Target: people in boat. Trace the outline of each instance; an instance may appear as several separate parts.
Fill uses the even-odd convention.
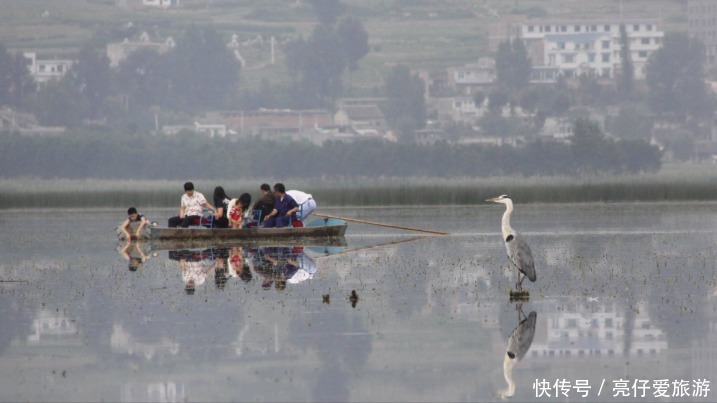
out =
[[[133,237],[136,239],[140,239],[142,236],[142,230],[147,226],[148,222],[144,216],[138,213],[136,207],[130,207],[127,212],[128,218],[123,222],[121,226],[121,230],[125,237],[125,239],[129,240]],[[130,226],[134,223],[139,223],[136,229],[133,234],[130,234]]]
[[[251,195],[248,193],[243,193],[239,198],[231,200],[228,205],[229,217],[229,228],[244,228],[247,224],[249,212],[249,207],[251,203]]]
[[[264,218],[264,228],[280,228],[292,225],[292,221],[296,219],[295,213],[299,210],[299,206],[293,198],[286,194],[284,183],[276,183],[274,186],[274,193],[276,198],[273,210]]]
[[[252,208],[254,210],[262,210],[261,218],[266,217],[273,210],[275,202],[275,196],[271,189],[270,185],[266,183],[260,185],[260,190],[262,195],[260,199],[256,202]]]
[[[214,205],[216,208],[216,213],[214,218],[214,222],[213,226],[217,228],[225,228],[229,227],[228,208],[231,199],[226,193],[222,186],[217,186],[214,190],[213,199]]]
[[[316,207],[316,203],[312,195],[298,190],[288,190],[286,193],[294,199],[300,207],[298,215],[299,220],[303,221],[313,212]]]
[[[180,227],[187,228],[196,221],[200,220],[202,216],[204,207],[216,213],[216,209],[207,201],[203,194],[194,190],[194,186],[192,182],[186,182],[184,185],[185,194],[182,195],[181,200],[180,215],[169,218],[168,223],[168,227],[173,228]]]

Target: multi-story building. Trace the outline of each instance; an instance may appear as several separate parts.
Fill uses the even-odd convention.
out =
[[[610,21],[590,20],[529,20],[513,24],[514,28],[508,31],[524,41],[534,69],[531,79],[535,82],[552,82],[558,75],[573,76],[586,74],[591,76],[613,78],[622,66],[621,49],[621,25],[625,25],[631,59],[634,66],[635,78],[640,79],[645,78],[645,68],[649,56],[661,46],[664,33],[658,29],[657,20],[643,20]]]
[[[706,55],[705,60],[707,64],[712,65],[717,64],[717,2],[713,0],[689,0],[687,10],[688,16],[688,32],[690,36],[699,39],[705,46]]]

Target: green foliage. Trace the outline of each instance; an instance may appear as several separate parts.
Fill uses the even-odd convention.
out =
[[[623,99],[629,99],[632,95],[634,87],[634,65],[631,56],[630,45],[625,24],[620,24],[620,44],[621,70],[618,79],[619,84],[618,85],[619,92]]]
[[[527,51],[521,39],[501,42],[495,55],[497,76],[498,83],[510,89],[517,90],[524,88],[529,84],[531,67],[531,62],[527,55]]]
[[[239,174],[243,177],[300,177],[346,178],[391,176],[400,177],[445,177],[508,175],[561,175],[632,172],[659,168],[659,153],[652,154],[639,150],[644,159],[633,153],[638,148],[631,144],[630,152],[623,152],[625,142],[612,142],[604,139],[591,122],[577,124],[576,141],[572,146],[552,143],[537,143],[522,147],[500,146],[398,143],[379,141],[362,141],[353,143],[329,142],[319,146],[304,142],[277,142],[254,139],[233,140],[226,138],[207,138],[188,131],[172,136],[141,136],[89,129],[76,130],[58,137],[29,137],[8,133],[0,137],[0,170],[4,177],[70,178],[96,178],[113,179],[126,178],[183,180],[189,173],[196,178],[232,178]],[[635,165],[629,165],[625,159],[635,159]]]
[[[634,105],[626,105],[620,108],[620,114],[609,122],[610,132],[615,135],[623,139],[634,139],[649,140],[651,136],[653,125],[654,125],[652,115],[642,107]]]
[[[89,106],[86,99],[69,78],[64,78],[58,81],[52,81],[47,83],[41,87],[40,91],[32,96],[29,102],[32,110],[34,110],[38,120],[42,125],[51,126],[61,126],[72,128],[79,126],[84,118],[88,116]]]
[[[426,124],[425,87],[423,80],[416,75],[411,75],[409,68],[404,65],[397,65],[391,71],[385,82],[384,91],[388,100],[387,104],[384,109],[384,113],[389,125],[396,130],[406,138],[410,138],[414,130],[424,128]]]
[[[106,104],[107,100],[113,92],[112,86],[112,72],[110,69],[109,61],[104,48],[98,48],[88,45],[81,50],[78,55],[78,61],[66,76],[72,83],[82,94],[89,106],[88,115],[93,118],[101,117],[105,111]]]
[[[28,61],[20,52],[12,54],[8,52],[4,45],[0,43],[0,105],[9,105],[17,107],[21,105],[24,96],[33,92],[35,88],[35,84],[30,75],[27,67]]]
[[[574,121],[573,128],[572,144],[571,148],[576,172],[584,175],[588,174],[603,173],[614,174],[627,172],[634,173],[643,171],[650,172],[657,171],[660,166],[661,152],[644,141],[635,140],[615,142],[604,137],[597,123],[586,118],[579,118]]]
[[[358,62],[369,52],[368,35],[360,21],[354,18],[349,17],[341,20],[337,28],[337,33],[341,40],[342,44],[347,60],[349,69],[352,71],[358,70]]]
[[[211,27],[200,28],[192,25],[187,29],[175,48],[166,54],[166,64],[172,68],[167,68],[164,73],[169,75],[168,80],[167,97],[163,100],[176,108],[216,108],[226,104],[229,96],[235,92],[238,84],[240,66],[238,61],[226,46],[221,36]]]
[[[707,91],[703,69],[704,59],[704,47],[698,40],[688,37],[686,33],[667,33],[663,39],[663,46],[652,54],[648,60],[646,71],[646,78],[649,88],[649,103],[651,108],[658,116],[683,121],[689,117],[705,118],[715,109]]]

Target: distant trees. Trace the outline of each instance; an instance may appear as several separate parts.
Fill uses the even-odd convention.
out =
[[[671,118],[677,121],[684,121],[689,117],[703,118],[711,113],[714,109],[713,103],[708,94],[703,70],[704,56],[704,47],[698,40],[688,37],[686,33],[667,33],[663,39],[663,46],[651,55],[646,66],[646,80],[649,87],[649,104],[652,110],[661,118]]]
[[[166,68],[162,73],[168,75],[165,81],[167,85],[165,103],[181,109],[208,109],[220,107],[227,104],[229,99],[236,93],[239,77],[240,66],[239,62],[233,54],[226,46],[221,36],[212,27],[204,27],[190,26],[177,43],[176,47],[170,51],[163,57]]]
[[[7,50],[4,45],[0,44],[0,105],[8,105],[16,107],[20,106],[24,96],[31,93],[35,90],[35,84],[30,75],[28,68],[28,60],[20,53],[11,54]]]
[[[525,87],[529,84],[530,80],[531,62],[527,55],[527,51],[521,39],[515,39],[506,41],[500,43],[495,57],[497,76],[497,80],[499,84],[513,90],[519,90]]]
[[[300,38],[286,45],[286,62],[290,74],[296,81],[295,83],[304,100],[303,107],[328,107],[342,91],[342,82],[341,77],[347,66],[347,57],[339,37],[332,26],[323,24],[315,27],[310,38],[306,40]]]
[[[62,136],[52,137],[24,136],[7,132],[0,136],[0,171],[5,177],[72,178],[118,178],[139,177],[149,179],[185,179],[187,166],[193,167],[191,175],[196,178],[231,179],[238,172],[247,177],[285,177],[297,172],[312,177],[373,177],[382,175],[448,177],[504,175],[587,175],[597,173],[618,173],[655,172],[660,166],[660,151],[643,141],[613,141],[604,137],[593,123],[584,121],[576,125],[573,145],[551,142],[533,142],[524,147],[451,144],[441,142],[430,145],[385,141],[329,142],[319,146],[304,142],[278,142],[256,139],[204,138],[188,132],[170,136],[132,136],[128,133],[94,129],[76,129]],[[229,171],[226,164],[231,160],[234,164]]]
[[[114,92],[112,87],[113,81],[113,76],[104,47],[97,48],[89,44],[80,50],[77,58],[77,62],[71,69],[64,79],[69,81],[83,96],[87,103],[88,109],[86,116],[94,118],[101,117],[105,110],[107,100]]]
[[[618,79],[618,90],[623,99],[628,99],[631,97],[634,87],[634,66],[631,55],[629,39],[625,24],[620,24],[620,49],[621,67]]]
[[[653,172],[659,170],[661,163],[661,152],[657,148],[642,140],[628,140],[616,142],[605,137],[602,132],[597,122],[582,118],[574,120],[573,129],[573,135],[571,139],[571,148],[575,172],[582,174],[605,173],[617,174],[622,173]]]
[[[399,135],[402,140],[412,140],[414,132],[425,127],[426,123],[425,88],[425,83],[420,77],[411,74],[407,66],[403,65],[397,65],[391,71],[385,81],[384,91],[388,101],[384,109],[385,116],[389,124]]]
[[[358,69],[358,62],[369,52],[368,35],[360,21],[347,16],[336,22],[343,10],[343,6],[338,0],[313,0],[312,2],[320,23],[314,29],[309,39],[299,38],[287,44],[285,48],[286,64],[290,76],[294,81],[294,92],[301,95],[293,97],[298,101],[297,107],[327,107],[333,105],[333,101],[340,95],[343,89],[342,76],[347,68],[352,71]]]

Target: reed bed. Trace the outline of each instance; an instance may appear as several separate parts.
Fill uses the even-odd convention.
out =
[[[430,205],[469,205],[483,203],[486,198],[506,193],[521,203],[631,202],[700,201],[717,201],[717,166],[709,164],[667,165],[658,174],[616,177],[611,176],[583,178],[569,177],[541,177],[441,178],[397,178],[293,179],[282,180],[289,189],[296,188],[312,193],[322,206]],[[75,208],[90,207],[125,208],[131,206],[142,207],[174,207],[178,205],[184,181],[85,180],[0,179],[0,209],[33,208]],[[213,190],[216,185],[222,185],[230,195],[235,197],[244,192],[250,193],[255,201],[259,194],[259,186],[263,181],[272,184],[280,180],[243,179],[214,184],[207,180],[195,180],[195,187],[211,201]]]

